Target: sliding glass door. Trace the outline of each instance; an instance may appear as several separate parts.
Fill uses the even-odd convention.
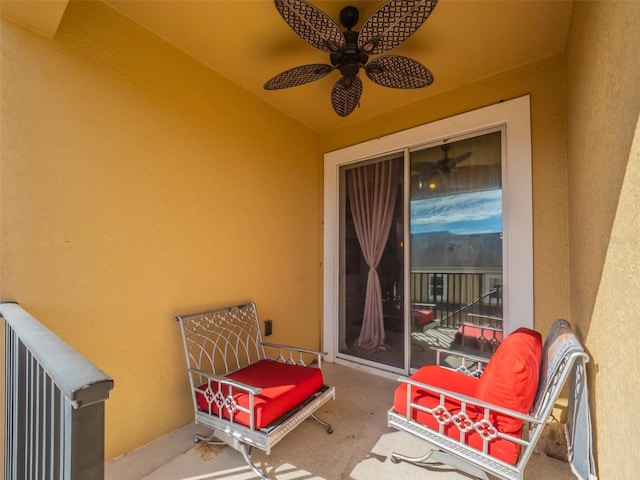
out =
[[[340,302],[344,307],[340,309],[339,326],[339,354],[403,369],[405,362],[405,327],[403,295],[404,289],[404,156],[402,152],[397,154],[340,167],[340,276],[341,280]]]
[[[506,334],[520,326],[533,327],[531,164],[528,96],[329,153],[325,157],[324,348],[330,361],[354,363],[366,368],[405,374],[421,366],[434,363],[438,347],[490,356]]]
[[[411,149],[409,166],[410,174],[410,248],[408,252],[410,268],[409,282],[411,307],[410,332],[411,368],[435,363],[435,348],[451,349],[489,357],[503,337],[502,285],[503,281],[502,260],[503,217],[502,210],[502,135],[500,130],[464,139]]]

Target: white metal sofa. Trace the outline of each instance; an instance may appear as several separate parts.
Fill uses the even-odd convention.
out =
[[[335,387],[325,385],[321,369],[322,352],[263,342],[257,311],[254,302],[200,313],[176,316],[181,328],[195,414],[195,422],[211,429],[211,436],[197,436],[196,441],[202,440],[216,444],[226,444],[239,451],[251,469],[262,479],[270,478],[253,463],[250,456],[252,447],[257,447],[269,454],[272,447],[305,419],[311,418],[323,425],[332,434],[332,427],[314,414],[325,403],[335,398]]]
[[[506,337],[486,365],[481,365],[482,358],[465,359],[461,372],[434,365],[420,369],[411,378],[399,377],[401,384],[395,392],[394,405],[388,412],[388,426],[421,438],[435,447],[419,457],[410,457],[397,453],[392,453],[391,462],[405,461],[424,466],[435,463],[443,463],[478,478],[488,479],[487,473],[506,480],[523,479],[525,468],[541,435],[557,399],[570,375],[573,383],[586,376],[585,367],[588,357],[567,321],[559,319],[554,322],[543,346],[538,344],[537,333],[526,329],[520,329]],[[471,372],[468,366],[472,364],[478,368]],[[510,394],[514,399],[504,401]]]

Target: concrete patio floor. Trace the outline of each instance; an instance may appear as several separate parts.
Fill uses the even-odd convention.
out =
[[[405,463],[393,464],[390,459],[392,451],[416,456],[432,447],[423,441],[386,426],[386,412],[391,405],[397,382],[347,366],[323,363],[325,382],[336,386],[336,400],[328,403],[318,412],[319,416],[333,425],[334,433],[329,436],[317,422],[305,421],[274,447],[269,456],[254,448],[252,457],[256,465],[274,480],[385,480],[389,479],[416,480],[470,480],[470,476],[446,466],[424,468]],[[258,478],[245,463],[241,454],[228,447],[216,447],[201,443],[196,445],[193,440],[195,432],[207,430],[197,425],[189,424],[174,432],[105,465],[105,480],[246,480]],[[568,463],[537,453],[530,460],[525,473],[526,480],[575,480]]]

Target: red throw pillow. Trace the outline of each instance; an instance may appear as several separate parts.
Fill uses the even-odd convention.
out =
[[[537,391],[541,359],[542,341],[541,336],[538,332],[525,328],[521,328],[508,335],[492,356],[479,381],[475,395],[478,399],[522,413],[529,413]],[[499,431],[506,433],[519,434],[523,421],[501,414],[494,414],[492,421]]]

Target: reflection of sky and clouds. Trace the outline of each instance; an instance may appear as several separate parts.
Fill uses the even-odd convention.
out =
[[[457,234],[502,233],[502,193],[501,189],[458,194],[411,201],[411,234],[421,233],[442,232],[446,231]]]

